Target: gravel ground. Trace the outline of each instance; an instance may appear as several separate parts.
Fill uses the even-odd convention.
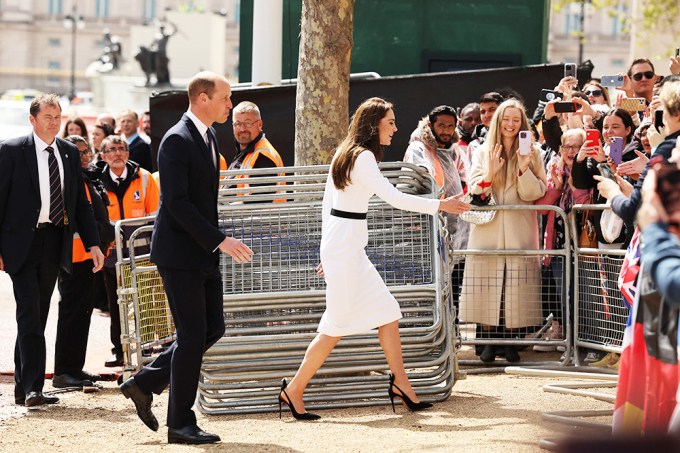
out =
[[[542,420],[541,413],[545,411],[601,409],[612,409],[613,404],[583,397],[543,392],[542,385],[559,382],[580,382],[576,379],[523,377],[503,374],[475,374],[457,382],[449,399],[424,412],[410,413],[401,405],[393,415],[389,406],[320,411],[321,421],[309,423],[295,422],[287,412],[281,421],[276,414],[213,416],[198,415],[199,427],[222,436],[222,443],[208,446],[187,446],[167,445],[164,424],[167,407],[167,393],[154,400],[154,411],[161,425],[159,432],[149,431],[136,416],[133,404],[119,393],[115,382],[104,382],[102,391],[94,393],[71,392],[59,394],[61,400],[58,404],[30,411],[13,403],[13,378],[6,374],[0,377],[0,451],[27,452],[49,451],[64,452],[102,452],[128,450],[139,452],[174,451],[314,452],[321,451],[481,451],[524,452],[539,451],[538,442],[543,438],[561,439],[565,436],[594,436],[595,432],[586,428],[572,428]],[[10,280],[5,273],[0,276],[0,371],[12,370],[12,351],[16,328]],[[108,319],[94,314],[86,369],[100,372],[105,370],[101,365],[108,356]],[[47,330],[48,351],[53,348],[56,313],[52,311]],[[531,360],[540,357],[556,361],[559,354],[521,353]],[[459,357],[463,359],[473,358],[466,347]],[[49,351],[47,371],[51,372],[53,351]],[[46,381],[45,391],[52,391],[50,381]],[[604,417],[601,421],[611,423],[611,417]],[[613,394],[613,388],[599,392]]]

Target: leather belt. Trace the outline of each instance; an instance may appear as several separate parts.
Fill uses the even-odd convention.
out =
[[[342,210],[331,209],[331,215],[342,218],[361,220],[365,220],[367,217],[367,213],[362,213],[342,211]]]
[[[56,228],[60,229],[64,228],[62,226],[58,226],[50,222],[42,222],[44,223],[39,223],[36,228],[39,229]]]

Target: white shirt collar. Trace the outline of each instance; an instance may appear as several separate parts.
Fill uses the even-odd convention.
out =
[[[36,151],[44,151],[48,146],[52,146],[54,148],[58,150],[56,142],[56,137],[51,144],[49,144],[45,143],[35,132],[33,134]]]
[[[128,172],[127,165],[124,169],[123,173],[119,176],[115,174],[112,170],[113,169],[109,169],[110,176],[112,180],[112,181],[117,182],[118,180],[118,178],[122,178],[124,181],[127,177]]]
[[[189,109],[186,113],[188,117],[192,120],[201,136],[201,137],[205,137],[206,131],[210,128],[206,125]]]

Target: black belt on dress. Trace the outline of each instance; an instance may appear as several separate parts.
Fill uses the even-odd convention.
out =
[[[331,215],[342,218],[361,220],[365,220],[367,218],[367,214],[365,213],[349,212],[340,210],[332,209],[331,210]]]

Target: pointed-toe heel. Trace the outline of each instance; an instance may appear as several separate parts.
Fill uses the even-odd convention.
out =
[[[390,373],[389,378],[390,384],[389,382],[388,394],[390,398],[392,406],[393,412],[396,412],[394,402],[394,397],[400,398],[410,411],[419,411],[430,408],[433,406],[431,403],[423,402],[414,402],[407,396],[404,393],[394,382],[394,375]],[[398,390],[399,394],[395,392],[394,389]]]
[[[282,407],[282,403],[289,407],[291,413],[296,420],[308,421],[312,421],[317,420],[321,418],[319,415],[307,412],[301,413],[297,412],[297,411],[292,403],[290,398],[285,390],[287,386],[287,383],[285,379],[282,380],[281,390],[278,397],[279,407],[279,414],[281,419]],[[282,398],[285,394],[286,399]]]

